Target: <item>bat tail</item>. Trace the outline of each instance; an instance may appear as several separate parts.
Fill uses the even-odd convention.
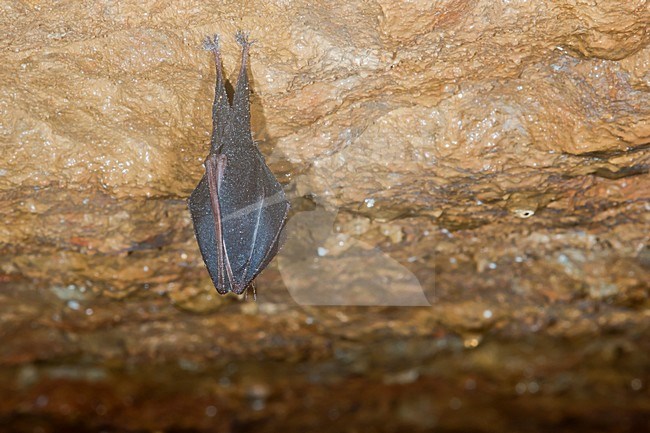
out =
[[[216,76],[215,95],[212,113],[213,123],[213,127],[211,149],[211,153],[216,153],[221,145],[217,139],[224,136],[226,127],[229,122],[230,114],[230,106],[225,86],[225,82],[223,76],[223,69],[220,48],[220,38],[218,34],[211,37],[207,37],[204,42],[203,47],[207,50],[213,52],[216,71]]]

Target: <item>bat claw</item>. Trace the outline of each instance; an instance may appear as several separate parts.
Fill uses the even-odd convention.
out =
[[[219,44],[220,38],[218,34],[216,34],[212,37],[208,36],[209,37],[206,37],[203,43],[203,49],[209,51],[213,51],[211,52],[218,53],[219,51]]]
[[[235,38],[238,44],[241,45],[244,49],[248,48],[252,45],[258,41],[254,40],[249,40],[250,32],[241,30],[238,30],[236,33]]]

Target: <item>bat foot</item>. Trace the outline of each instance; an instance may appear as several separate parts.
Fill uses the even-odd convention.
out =
[[[214,36],[210,37],[211,36],[206,37],[203,43],[203,49],[208,51],[212,51],[213,53],[218,54],[220,49],[219,45],[220,39],[219,35],[215,34]]]
[[[243,49],[247,49],[253,44],[257,41],[253,40],[249,40],[250,32],[241,30],[238,30],[236,33],[235,38],[238,44],[241,45]]]

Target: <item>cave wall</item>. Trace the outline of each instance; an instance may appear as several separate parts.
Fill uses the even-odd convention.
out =
[[[326,428],[479,430],[618,427],[619,431],[648,428],[650,246],[650,6],[646,0],[593,1],[442,0],[433,2],[363,1],[321,3],[259,0],[248,2],[7,2],[2,6],[0,46],[0,216],[0,419],[14,430],[101,429],[118,431],[186,429],[192,431]],[[210,138],[215,65],[200,44],[207,35],[221,34],[225,73],[233,82],[241,55],[233,36],[238,28],[251,31],[252,134],[293,204],[280,256],[257,280],[257,301],[215,294],[196,244],[185,201],[202,175]]]

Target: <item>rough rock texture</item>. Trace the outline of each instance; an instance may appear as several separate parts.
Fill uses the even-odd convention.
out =
[[[494,0],[261,2],[5,2],[0,8],[0,286],[0,427],[9,431],[428,431],[641,431],[650,429],[650,3],[646,0]],[[216,295],[201,261],[185,201],[201,175],[208,148],[214,71],[209,54],[199,48],[206,34],[221,33],[227,75],[236,73],[239,49],[231,36],[241,27],[258,40],[251,53],[253,131],[263,153],[291,197],[293,208],[280,258],[257,279],[258,303]]]

